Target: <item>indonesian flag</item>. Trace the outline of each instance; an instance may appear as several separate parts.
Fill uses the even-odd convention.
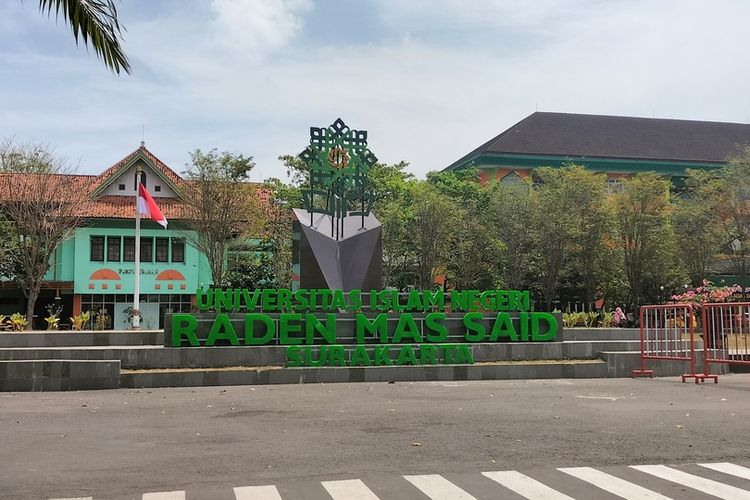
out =
[[[168,222],[162,213],[154,200],[144,185],[140,183],[137,201],[137,207],[138,211],[141,215],[145,215],[162,226],[166,229]]]

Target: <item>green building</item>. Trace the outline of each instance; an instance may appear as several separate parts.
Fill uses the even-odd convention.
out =
[[[110,328],[130,328],[128,313],[133,306],[135,245],[136,168],[142,169],[144,183],[169,222],[169,230],[148,219],[142,219],[140,254],[140,308],[143,328],[161,328],[165,311],[190,311],[193,306],[196,288],[211,285],[211,276],[206,257],[190,244],[195,234],[185,228],[180,186],[185,181],[142,145],[100,175],[80,175],[80,185],[89,190],[90,203],[82,208],[84,223],[76,229],[74,235],[59,246],[54,256],[35,310],[35,327],[44,328],[45,309],[51,302],[63,306],[62,323],[68,323],[69,317],[82,311],[107,311]],[[21,289],[14,283],[0,281],[0,315],[25,311],[25,299]]]
[[[607,173],[610,184],[615,188],[623,177],[639,172],[652,171],[671,177],[674,184],[679,186],[687,168],[713,169],[723,166],[729,157],[744,146],[750,145],[750,125],[731,123],[542,112],[535,112],[449,165],[445,170],[461,169],[470,166],[478,168],[483,182],[497,181],[512,182],[528,176],[531,170],[538,167],[558,167],[570,162],[582,165],[592,170]]]

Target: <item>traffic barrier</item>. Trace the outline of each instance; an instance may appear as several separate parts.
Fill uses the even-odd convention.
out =
[[[632,371],[632,376],[654,376],[654,370],[646,368],[646,360],[679,361],[689,363],[689,373],[684,373],[681,377],[683,383],[689,378],[694,379],[696,384],[708,378],[712,378],[716,381],[717,377],[706,373],[697,373],[695,367],[695,340],[693,307],[689,304],[667,304],[665,305],[652,305],[642,306],[640,310],[641,356],[641,368]]]
[[[735,303],[707,303],[702,306],[702,321],[704,352],[704,374],[709,374],[711,370],[711,364],[719,363],[750,366],[750,302],[739,302]]]

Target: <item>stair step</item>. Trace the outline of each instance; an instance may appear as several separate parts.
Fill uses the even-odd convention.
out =
[[[321,367],[317,368],[251,367],[234,367],[219,369],[122,370],[120,383],[122,387],[136,388],[143,387],[172,387],[306,383],[359,382],[422,381],[476,380],[576,378],[601,378],[607,375],[607,363],[601,360],[537,360],[533,361],[506,361],[477,363],[473,365],[386,366],[376,367]]]

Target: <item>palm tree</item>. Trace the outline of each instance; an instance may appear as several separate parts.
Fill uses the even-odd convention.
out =
[[[76,43],[82,38],[84,45],[90,45],[109,69],[118,74],[122,70],[129,74],[131,70],[129,62],[120,45],[122,31],[118,21],[116,8],[113,0],[39,0],[40,11],[49,15],[54,11],[58,19],[61,15],[71,27]]]

